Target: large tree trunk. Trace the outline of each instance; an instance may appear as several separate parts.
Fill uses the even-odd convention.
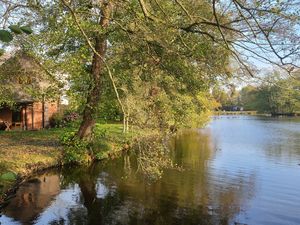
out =
[[[103,71],[104,65],[103,59],[104,60],[107,48],[107,40],[104,34],[95,37],[95,43],[94,48],[97,53],[98,54],[94,53],[92,64],[92,68],[91,73],[92,81],[91,90],[89,91],[87,99],[83,113],[83,120],[78,131],[77,135],[82,139],[87,139],[91,138],[92,131],[96,122],[94,117],[100,100],[101,86],[101,75]],[[111,12],[111,7],[110,3],[108,3],[103,5],[102,10],[102,16],[99,25],[104,28],[105,28],[109,25],[109,21]]]

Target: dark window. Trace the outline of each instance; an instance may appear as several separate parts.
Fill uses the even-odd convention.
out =
[[[21,110],[15,110],[14,112],[13,110],[12,117],[12,122],[21,122]]]

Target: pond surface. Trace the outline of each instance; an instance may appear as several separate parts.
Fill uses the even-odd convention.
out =
[[[249,116],[215,116],[207,128],[203,129],[185,131],[170,140],[170,157],[177,167],[165,170],[161,179],[149,181],[142,176],[137,170],[136,155],[126,155],[120,158],[98,163],[89,168],[67,168],[59,170],[50,171],[23,184],[18,191],[16,196],[4,210],[0,220],[1,224],[147,224],[151,225],[172,224],[212,224],[295,225],[300,223],[300,121],[296,119],[259,117]]]

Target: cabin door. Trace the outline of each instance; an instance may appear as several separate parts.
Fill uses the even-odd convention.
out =
[[[22,129],[23,125],[22,127],[22,108],[17,109],[13,110],[12,115],[12,124],[13,128],[20,129]]]

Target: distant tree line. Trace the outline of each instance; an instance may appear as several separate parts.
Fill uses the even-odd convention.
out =
[[[233,87],[233,91],[225,91],[219,88],[213,89],[213,94],[216,100],[220,103],[221,107],[219,109],[225,110],[229,108],[231,109],[235,106],[242,109],[246,111],[254,111],[270,113],[275,115],[278,114],[292,114],[300,111],[300,79],[299,75],[290,76],[286,78],[282,79],[277,71],[272,74],[267,76],[260,84],[255,86],[251,85],[244,86],[240,91],[236,91]]]

